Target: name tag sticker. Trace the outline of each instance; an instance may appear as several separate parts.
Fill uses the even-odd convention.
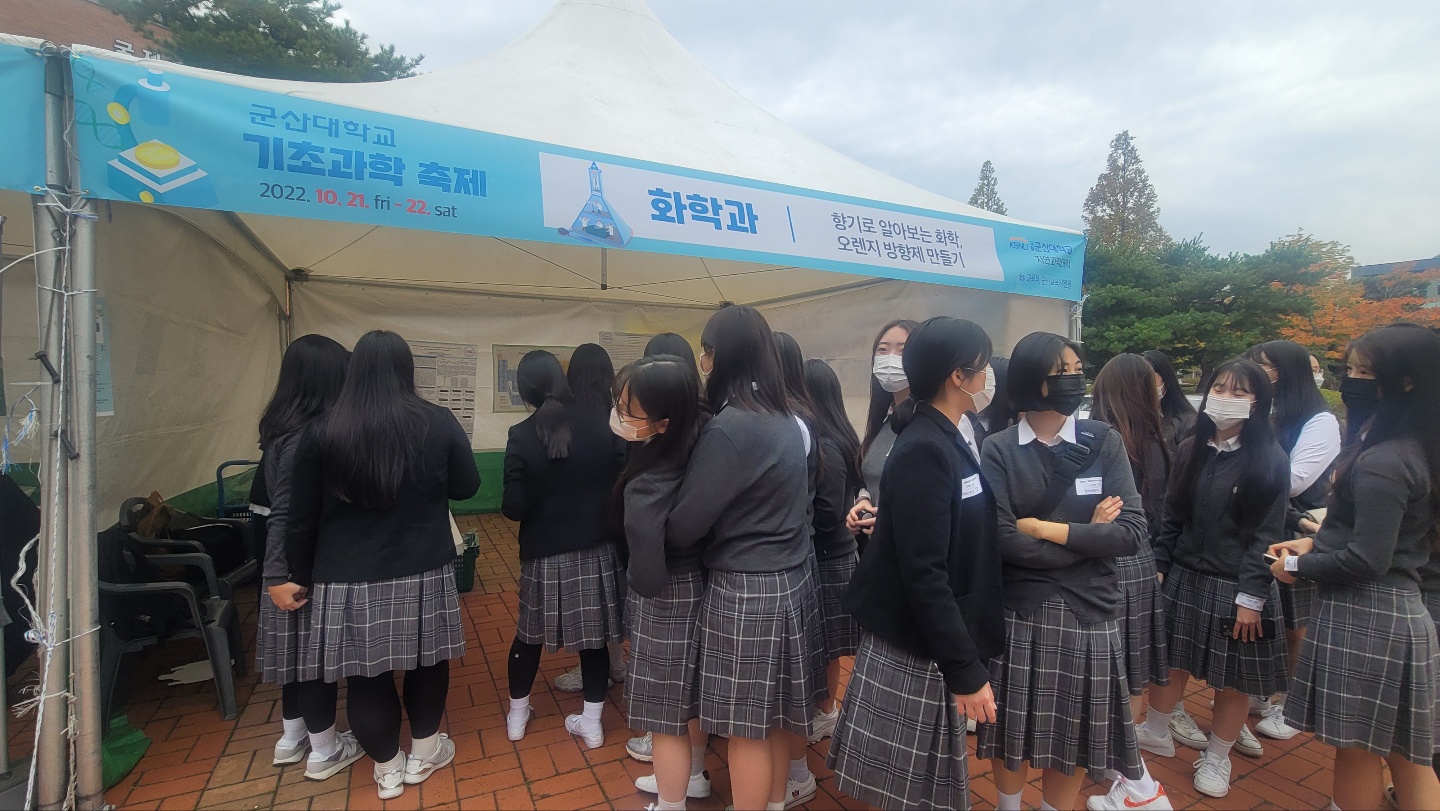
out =
[[[979,474],[975,474],[964,478],[962,481],[962,499],[966,499],[982,494],[982,486]]]
[[[1103,477],[1093,477],[1089,478],[1078,478],[1075,483],[1077,495],[1103,495]]]

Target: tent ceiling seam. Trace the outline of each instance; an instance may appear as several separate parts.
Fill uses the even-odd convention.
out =
[[[724,273],[717,275],[665,280],[652,282],[642,282],[631,285],[628,287],[636,288],[660,285],[685,283],[697,281],[709,280],[714,281],[720,278],[730,279],[745,276],[789,270],[814,270],[807,268],[801,268],[797,266],[787,266],[783,267],[776,267],[730,273]],[[830,273],[831,271],[816,271]],[[717,285],[717,293],[720,292]]]
[[[375,225],[370,228],[345,245],[333,251],[321,259],[307,265],[307,269],[313,270],[317,266],[327,261],[337,255],[337,254],[350,248],[366,237],[375,232],[381,226]]]
[[[255,266],[232,247],[203,227],[172,209],[167,207],[154,206],[149,208],[156,211],[163,212],[189,226],[236,259],[261,285],[269,294],[280,312],[284,312],[284,303],[279,294]],[[282,265],[281,270],[285,271]]]
[[[512,293],[448,286],[448,283],[426,284],[417,284],[411,281],[396,281],[381,279],[360,279],[348,277],[324,276],[311,276],[306,282],[407,289],[417,291],[442,292],[491,297],[528,300],[559,300],[592,303],[638,306],[662,306],[686,309],[713,311],[717,306],[712,303],[674,304],[661,301],[640,301],[573,296]],[[659,295],[642,291],[630,291],[649,296]],[[555,288],[581,290],[586,288]],[[675,301],[687,301],[682,298]]]
[[[715,288],[717,294],[722,302],[730,300],[725,295],[718,284],[713,273],[710,270],[707,262],[704,257],[700,257],[700,262],[712,284]]]
[[[863,289],[892,282],[897,282],[902,280],[880,278],[873,278],[863,281],[815,291],[811,291],[783,296],[761,301],[753,302],[750,306],[757,307],[772,306],[795,303],[813,299],[825,298],[854,290]]]
[[[557,263],[552,260],[529,251],[503,238],[497,237],[492,237],[497,241],[523,253],[552,265],[557,268],[583,279],[598,288],[599,282],[571,269]]]

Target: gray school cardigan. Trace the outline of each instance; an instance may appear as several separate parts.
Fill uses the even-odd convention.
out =
[[[1124,445],[1118,433],[1110,430],[1098,454],[1094,454],[1050,515],[1033,516],[1031,512],[1048,487],[1056,451],[1037,440],[1023,446],[1018,443],[1018,425],[987,437],[982,453],[983,472],[996,497],[1002,558],[1005,607],[1024,616],[1057,593],[1084,624],[1090,624],[1118,618],[1124,610],[1114,558],[1137,554],[1141,543],[1148,543],[1147,524]],[[1062,545],[1040,540],[1019,531],[1015,522],[1025,516],[1070,524],[1068,544]],[[1125,503],[1119,516],[1110,524],[1090,524],[1095,505],[1108,496],[1119,496]],[[1099,477],[1100,493],[1080,494],[1076,489]]]
[[[623,492],[625,535],[629,553],[627,575],[630,588],[643,597],[654,598],[662,593],[670,577],[700,571],[702,567],[699,547],[675,548],[666,543],[665,531],[667,518],[678,494],[684,473],[683,465],[676,464],[662,464],[640,472],[626,484]]]

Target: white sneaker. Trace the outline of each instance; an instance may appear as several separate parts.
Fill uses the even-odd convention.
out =
[[[1247,725],[1242,727],[1234,747],[1235,751],[1245,756],[1253,758],[1263,758],[1264,748]]]
[[[380,799],[385,800],[398,798],[404,793],[406,764],[408,763],[408,758],[404,758],[400,767],[392,771],[382,771],[378,763],[372,773],[377,786],[377,792]]]
[[[309,754],[304,778],[320,781],[326,780],[352,764],[363,756],[364,752],[351,731],[339,732],[339,747],[330,757],[320,757],[314,750]]]
[[[1226,796],[1230,789],[1231,764],[1228,758],[1221,758],[1206,752],[1194,765],[1196,772],[1194,779],[1194,787],[1199,793],[1215,798],[1222,798]]]
[[[535,715],[533,707],[528,705],[520,714],[513,710],[507,711],[507,736],[510,741],[515,742],[522,740],[525,736],[528,723]]]
[[[297,742],[292,744],[283,739],[277,742],[274,748],[272,766],[278,766],[294,764],[305,760],[310,747],[308,735]]]
[[[686,798],[701,799],[708,798],[711,794],[711,783],[708,771],[702,771],[702,773],[690,776],[686,791]],[[635,780],[635,786],[640,791],[658,795],[658,783],[654,774],[641,776]]]
[[[417,785],[426,781],[436,770],[448,765],[453,761],[456,753],[455,745],[449,738],[447,734],[440,733],[440,737],[438,750],[431,758],[425,759],[417,758],[412,754],[407,758],[403,780],[405,784]]]
[[[1136,784],[1122,777],[1114,782],[1110,791],[1104,795],[1095,795],[1087,799],[1086,806],[1089,811],[1131,811],[1135,809],[1145,809],[1149,811],[1173,811],[1173,807],[1163,787],[1156,781],[1157,793],[1153,796],[1147,796],[1136,790]]]
[[[1249,699],[1249,714],[1253,716],[1263,716],[1268,709],[1273,706],[1269,697],[1259,697],[1251,696]]]
[[[1261,721],[1255,725],[1256,732],[1267,737],[1278,740],[1290,740],[1300,733],[1284,721],[1284,704],[1276,704],[1269,707],[1265,712]]]
[[[604,745],[604,734],[603,729],[598,722],[591,728],[582,714],[573,714],[568,716],[565,721],[565,727],[567,731],[581,739],[589,749],[598,749]]]
[[[649,732],[642,736],[632,738],[627,742],[626,751],[631,758],[647,763],[653,762],[653,738]]]
[[[1208,745],[1208,737],[1194,722],[1182,705],[1177,705],[1170,722],[1170,729],[1176,742],[1193,749],[1205,749]]]
[[[1175,744],[1175,738],[1172,732],[1163,736],[1158,736],[1149,729],[1148,724],[1135,724],[1135,729],[1138,746],[1143,750],[1162,757],[1175,757],[1176,753]]]
[[[554,679],[553,685],[556,690],[565,693],[583,693],[583,676],[581,666],[577,665]],[[620,679],[615,679],[616,671],[612,670],[607,688],[624,679],[624,670],[619,671]]]
[[[810,731],[808,739],[809,744],[817,744],[822,740],[832,736],[838,722],[839,710],[838,705],[832,712],[828,713],[817,711],[812,717],[810,724]]]
[[[785,808],[789,809],[807,803],[815,797],[817,792],[817,783],[814,775],[810,774],[804,782],[799,783],[787,778]]]

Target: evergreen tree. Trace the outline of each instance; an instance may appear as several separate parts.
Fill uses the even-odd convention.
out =
[[[1151,252],[1163,250],[1171,244],[1171,240],[1160,224],[1156,192],[1148,177],[1129,130],[1120,132],[1111,142],[1106,171],[1098,177],[1097,182],[1088,192],[1083,208],[1083,217],[1090,246],[1113,248],[1126,247]]]
[[[353,28],[347,20],[340,26],[331,19],[341,6],[328,0],[101,0],[106,7],[124,17],[135,29],[157,40],[165,57],[186,65],[265,78],[335,82],[380,81],[413,76],[423,56],[413,58],[397,54],[393,45],[386,45],[373,52],[367,45],[368,36]]]
[[[1008,214],[1007,209],[998,193],[997,181],[992,161],[986,160],[982,165],[976,187],[968,203],[972,206],[1001,215]]]

